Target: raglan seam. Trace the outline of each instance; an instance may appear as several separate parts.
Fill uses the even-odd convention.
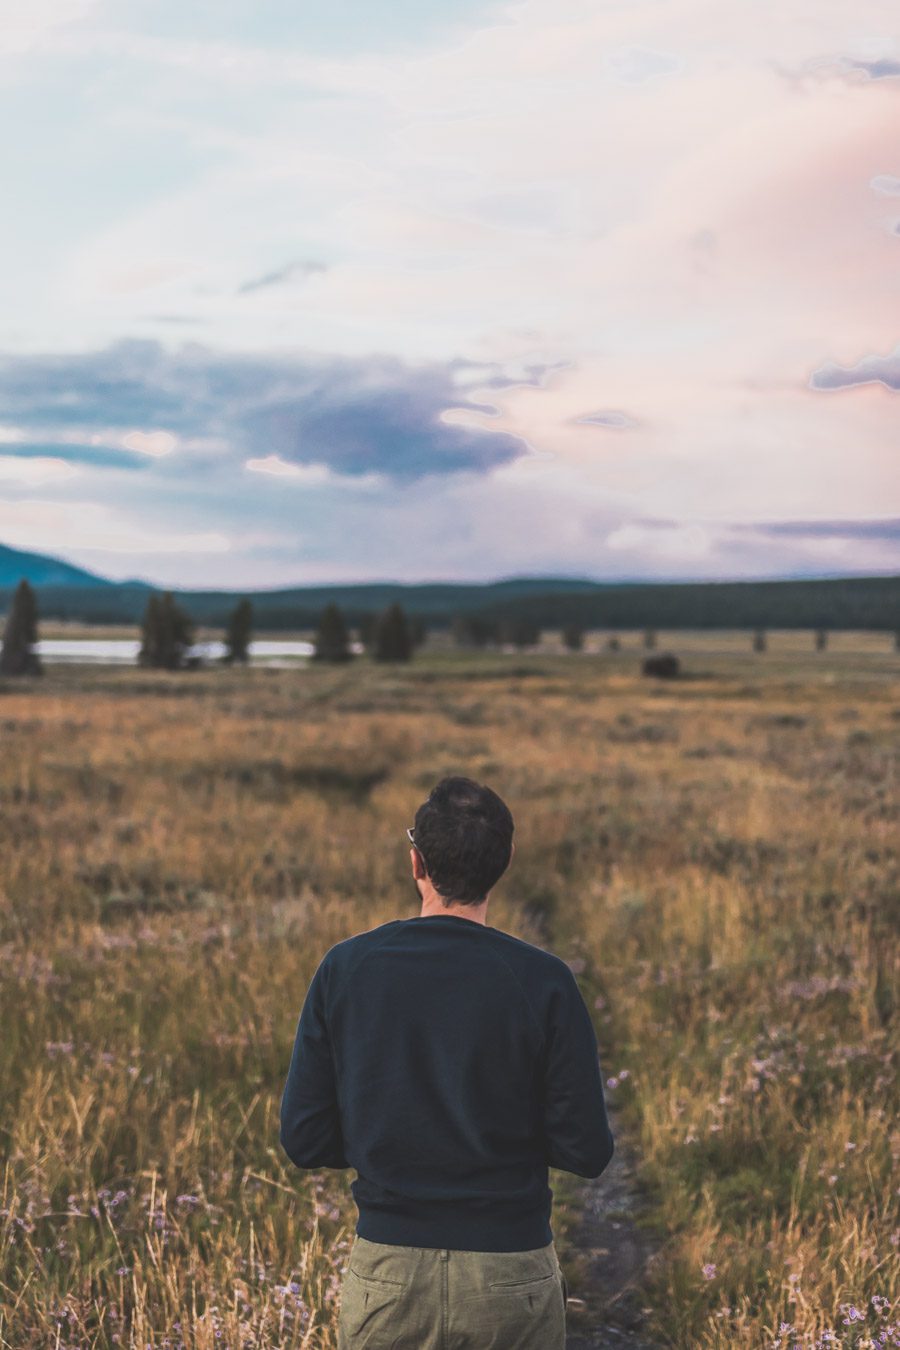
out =
[[[524,986],[515,971],[502,953],[494,946],[493,952],[507,970],[519,989],[538,1034],[540,1044],[539,1053],[543,1052],[546,1041],[546,1037]]]
[[[380,939],[365,950],[350,971],[346,972],[340,983],[336,988],[330,1000],[333,1009],[352,974],[355,974],[368,957],[381,946],[382,942],[392,935],[395,925],[403,921],[395,920],[385,926],[385,930]],[[331,954],[331,949],[326,955],[326,960]],[[328,1031],[331,1032],[331,1026]]]

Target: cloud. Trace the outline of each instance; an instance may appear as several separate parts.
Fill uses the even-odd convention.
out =
[[[125,448],[153,457],[159,457],[169,454],[174,450],[177,443],[176,438],[166,431],[159,430],[148,433],[137,430],[126,433],[121,442]]]
[[[0,482],[36,486],[48,482],[55,482],[77,475],[79,469],[60,458],[43,456],[21,457],[14,455],[0,455]]]
[[[572,363],[567,360],[540,362],[526,360],[482,361],[455,358],[446,363],[456,389],[462,390],[495,390],[540,389],[546,388],[552,376],[571,368]],[[471,407],[489,415],[496,415],[497,410],[494,404],[472,403]]]
[[[847,60],[844,64],[851,69],[862,71],[870,80],[876,80],[900,77],[900,61],[892,58],[883,58],[869,61],[861,60]]]
[[[0,57],[12,57],[18,59],[41,47],[53,31],[74,23],[90,14],[99,5],[99,0],[30,0],[26,8],[11,3],[3,7],[5,11],[0,17]]]
[[[671,525],[645,522],[624,524],[610,533],[605,540],[606,548],[619,552],[633,553],[638,559],[657,558],[677,560],[703,559],[710,554],[715,537],[705,528],[697,524]]]
[[[484,413],[491,410],[466,396],[449,362],[414,366],[392,357],[366,358],[228,353],[191,342],[174,352],[149,339],[125,339],[92,353],[0,357],[0,393],[6,412],[22,437],[82,441],[87,462],[105,448],[122,447],[152,458],[168,457],[177,444],[174,473],[189,472],[200,461],[218,464],[283,463],[287,468],[322,466],[337,476],[368,478],[374,473],[399,481],[464,472],[484,473],[527,452],[522,437],[443,417],[444,413]],[[488,383],[504,379],[492,365],[483,370]]]
[[[248,281],[241,285],[238,289],[238,294],[245,294],[269,287],[276,286],[295,279],[305,280],[317,273],[321,273],[327,270],[325,265],[316,261],[299,260],[285,264],[280,268]]]
[[[243,466],[249,471],[308,486],[351,486],[355,488],[387,487],[387,481],[378,474],[343,476],[334,473],[323,463],[300,464],[290,463],[273,454],[263,457],[246,459]]]
[[[826,539],[859,540],[884,540],[900,544],[900,518],[894,519],[860,520],[785,521],[762,523],[751,523],[735,525],[729,528],[772,537],[796,538],[802,540]]]
[[[811,388],[822,390],[832,390],[879,382],[892,391],[900,391],[900,345],[886,356],[868,355],[851,367],[844,367],[832,362],[828,362],[810,375],[809,384]]]
[[[6,255],[20,259],[8,278],[0,348],[19,353],[14,366],[0,357],[0,409],[23,435],[3,447],[17,460],[54,459],[83,467],[80,477],[45,488],[77,518],[84,498],[102,500],[151,536],[220,533],[234,544],[228,553],[188,556],[193,581],[270,584],[319,576],[487,575],[539,568],[601,575],[796,571],[830,551],[853,567],[900,565],[897,541],[882,537],[768,532],[752,522],[889,518],[898,514],[892,357],[874,357],[897,344],[897,95],[888,0],[864,0],[850,15],[839,0],[821,0],[815,19],[788,5],[503,0],[468,17],[465,41],[407,42],[323,57],[297,38],[267,43],[239,6],[162,6],[149,26],[133,14],[112,26],[108,4],[92,21],[47,28],[39,57],[5,73],[24,95],[8,112],[29,129],[29,154],[10,163],[17,209],[7,223]],[[146,553],[154,574],[184,582],[179,555]],[[167,455],[124,446],[133,433],[175,438]],[[148,339],[192,334],[201,340],[171,352]],[[75,13],[65,0],[34,0],[48,14]],[[282,539],[277,559],[250,540]],[[819,394],[861,383],[853,397]],[[77,219],[54,207],[77,199]]]
[[[274,453],[264,457],[246,459],[245,466],[248,470],[280,477],[298,479],[308,483],[323,483],[328,481],[331,476],[326,466],[321,464],[300,465],[286,462]]]
[[[613,410],[606,410],[582,415],[572,420],[577,425],[588,425],[619,429],[632,428],[638,425],[637,421],[624,412]]]
[[[101,551],[135,555],[224,553],[231,549],[231,542],[223,532],[214,530],[192,531],[156,530],[149,528],[131,513],[93,501],[60,501],[37,499],[23,499],[11,503],[0,501],[0,536],[6,544],[30,549],[69,549],[79,552]]]
[[[894,196],[900,196],[900,178],[894,175],[884,174],[873,177],[870,181],[870,187],[875,191],[883,195]]]

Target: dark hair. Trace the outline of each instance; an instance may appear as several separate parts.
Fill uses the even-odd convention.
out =
[[[509,809],[496,793],[466,777],[442,778],[416,812],[413,835],[431,881],[438,893],[450,903],[477,904],[483,899],[507,869],[511,858],[514,823]]]

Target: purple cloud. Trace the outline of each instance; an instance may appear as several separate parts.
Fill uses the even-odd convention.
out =
[[[730,525],[730,530],[755,533],[774,537],[797,538],[844,538],[856,540],[886,540],[892,542],[900,542],[900,519],[882,519],[878,520],[858,520],[786,521]]]
[[[869,355],[861,359],[854,367],[843,367],[828,361],[810,376],[809,387],[819,390],[831,390],[879,382],[895,392],[900,391],[900,346],[886,356]]]
[[[324,357],[316,355],[228,353],[191,342],[172,352],[153,340],[123,339],[98,352],[70,354],[0,355],[0,393],[5,419],[26,434],[15,450],[27,453],[29,441],[46,445],[66,432],[70,458],[109,463],[110,446],[103,447],[103,434],[110,429],[166,430],[184,441],[218,446],[214,452],[185,449],[167,458],[163,471],[169,474],[213,473],[230,461],[240,466],[247,456],[275,455],[290,465],[324,464],[335,474],[354,476],[376,473],[400,482],[467,471],[485,473],[526,453],[525,442],[509,433],[443,421],[441,414],[452,409],[484,413],[489,408],[465,397],[450,362],[411,366],[394,357]],[[500,379],[491,365],[486,376]],[[72,447],[73,430],[82,444]]]
[[[845,64],[852,69],[859,70],[865,73],[868,79],[879,79],[900,77],[900,61],[892,58],[883,58],[874,61],[848,60]]]

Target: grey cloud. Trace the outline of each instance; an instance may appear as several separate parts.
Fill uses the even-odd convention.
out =
[[[472,376],[460,382],[460,388],[475,388],[504,389],[524,386],[537,388],[542,387],[548,374],[571,367],[571,363],[567,361],[544,363],[533,362],[524,364],[519,373],[511,372],[498,362],[482,363],[457,358],[450,362],[448,368],[456,373],[458,379],[460,372],[470,371]]]
[[[883,195],[894,196],[900,196],[900,177],[883,173],[882,175],[877,175],[870,180],[870,187],[875,191]]]
[[[484,473],[527,452],[523,441],[507,433],[443,422],[440,414],[452,408],[484,413],[486,406],[470,401],[454,382],[451,366],[437,363],[414,367],[390,357],[357,358],[275,353],[266,355],[229,353],[192,342],[171,351],[151,339],[123,339],[95,353],[0,355],[0,392],[4,421],[33,432],[32,442],[48,443],[63,430],[85,432],[84,460],[96,460],[103,447],[90,444],[90,437],[110,428],[170,431],[181,438],[204,444],[203,450],[184,450],[154,461],[159,473],[170,475],[213,474],[224,462],[274,454],[293,464],[325,463],[335,473],[354,476],[375,472],[400,482],[465,471]]]
[[[649,529],[665,530],[682,528],[689,523],[712,529],[721,537],[762,536],[773,538],[798,539],[842,538],[860,540],[900,542],[900,519],[791,521],[757,522],[732,522],[702,519],[688,522],[658,517],[635,517],[630,523]]]
[[[313,275],[327,271],[326,266],[320,262],[304,260],[296,260],[286,264],[282,267],[246,282],[238,288],[238,294],[245,294],[261,289],[281,284],[296,278],[304,280]]]
[[[845,63],[850,69],[863,71],[869,79],[879,79],[900,77],[900,61],[892,58],[884,58],[873,61],[849,60]]]
[[[623,429],[636,427],[638,422],[627,414],[617,410],[602,410],[596,412],[585,414],[574,419],[575,424],[600,426],[606,428]]]
[[[810,375],[809,386],[814,389],[829,390],[856,386],[869,383],[880,382],[893,391],[900,391],[900,346],[886,356],[869,355],[861,359],[854,367],[842,367],[829,361]]]
[[[900,519],[868,520],[785,521],[731,525],[729,529],[740,532],[750,532],[767,536],[803,539],[842,538],[861,540],[883,540],[900,543]]]
[[[154,462],[153,457],[118,448],[87,443],[58,442],[53,440],[37,438],[25,443],[0,444],[0,453],[13,454],[18,458],[25,459],[49,456],[61,460],[98,467],[123,468],[129,470],[147,469]]]

